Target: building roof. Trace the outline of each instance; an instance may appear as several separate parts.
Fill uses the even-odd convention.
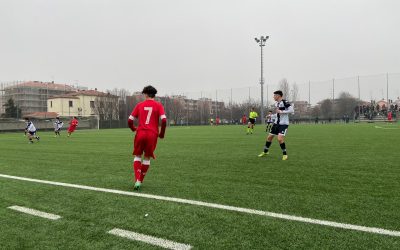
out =
[[[74,87],[66,84],[60,84],[52,82],[31,81],[25,81],[27,82],[24,82],[9,86],[5,87],[8,89],[21,88],[38,88],[56,90],[73,91],[78,90]]]
[[[48,119],[55,118],[58,116],[58,113],[54,112],[36,112],[32,113],[24,115],[24,117],[31,118],[39,119],[43,119],[50,118]]]
[[[102,96],[100,97],[107,96],[108,96],[117,98],[117,96],[95,90],[80,90],[61,95],[56,95],[49,98],[48,99],[66,98],[73,99],[79,99],[78,96],[93,96],[97,97]]]
[[[67,94],[63,95],[58,95],[49,97],[48,99],[56,99],[60,98],[67,99],[79,99],[78,97],[69,95]]]

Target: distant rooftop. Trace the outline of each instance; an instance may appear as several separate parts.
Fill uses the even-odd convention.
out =
[[[27,87],[34,88],[39,88],[55,90],[73,91],[78,90],[74,87],[66,84],[62,84],[50,82],[32,81],[26,81],[28,82],[24,82],[9,86],[6,87],[6,89],[23,88]]]
[[[101,92],[96,90],[78,90],[73,92],[61,95],[60,95],[53,96],[47,99],[50,99],[63,98],[78,99],[77,95],[78,96],[82,95],[85,96],[104,96],[117,97],[108,93]]]

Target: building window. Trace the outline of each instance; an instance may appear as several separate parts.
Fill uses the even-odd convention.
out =
[[[73,107],[73,101],[69,101],[69,107]]]
[[[52,105],[52,101],[50,101],[50,107],[54,106]]]
[[[95,107],[94,101],[90,101],[90,108],[94,109]]]

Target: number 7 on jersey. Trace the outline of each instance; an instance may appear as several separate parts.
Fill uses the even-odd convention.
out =
[[[144,110],[147,111],[148,111],[146,121],[145,123],[146,125],[150,123],[151,114],[152,114],[153,107],[144,107]]]

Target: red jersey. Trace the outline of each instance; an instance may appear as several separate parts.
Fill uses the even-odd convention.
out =
[[[76,127],[78,124],[78,120],[77,119],[73,119],[70,123],[71,126]]]
[[[159,119],[165,119],[166,117],[163,105],[155,100],[150,99],[137,104],[130,116],[129,119],[137,118],[139,120],[139,124],[137,130],[138,132],[144,130],[154,132],[157,136],[159,132]]]

